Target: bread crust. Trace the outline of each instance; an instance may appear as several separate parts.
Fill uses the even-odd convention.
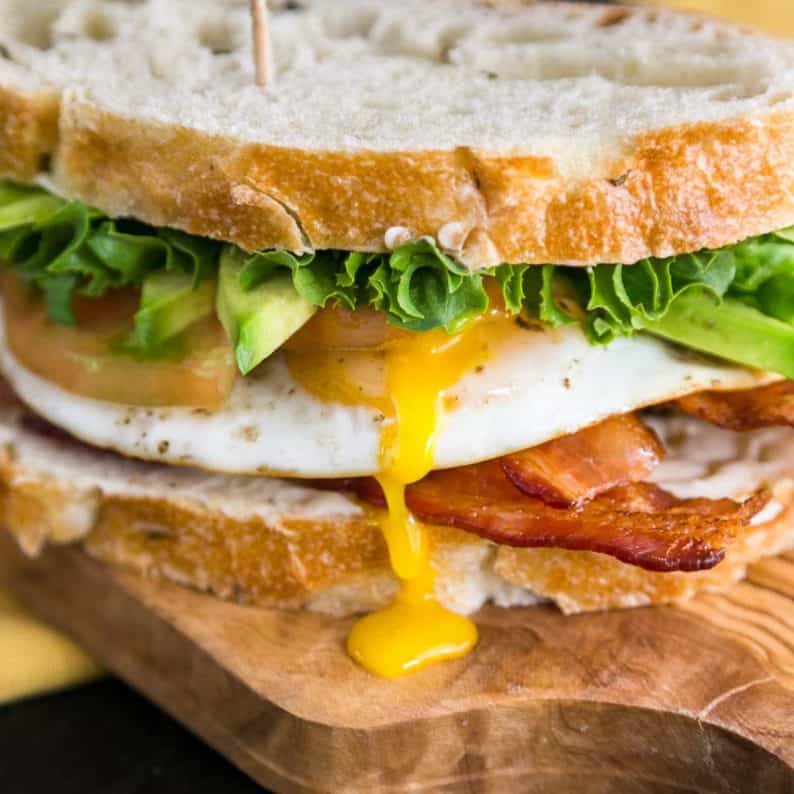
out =
[[[73,95],[62,112],[57,175],[67,192],[113,215],[132,215],[146,221],[232,242],[248,250],[275,248],[384,251],[386,230],[404,226],[415,236],[431,235],[473,269],[502,262],[586,265],[604,262],[635,263],[643,258],[715,248],[794,224],[794,114],[783,114],[674,127],[635,137],[617,154],[604,157],[591,174],[564,174],[554,159],[516,152],[506,154],[461,147],[451,151],[359,152],[312,151],[246,144],[196,131],[117,116]]]
[[[31,181],[42,168],[43,162],[56,148],[58,137],[59,97],[57,92],[48,90],[35,93],[25,93],[0,85],[0,177],[24,181]]]

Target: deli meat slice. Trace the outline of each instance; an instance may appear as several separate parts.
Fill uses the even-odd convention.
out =
[[[646,480],[664,456],[664,448],[656,434],[632,413],[610,418],[589,428],[501,458],[501,463],[505,473],[512,483],[523,492],[556,507],[566,507],[588,500],[616,486]]]
[[[653,484],[637,483],[615,488],[582,505],[560,509],[522,493],[508,480],[498,460],[434,473],[407,488],[406,499],[411,512],[423,522],[460,528],[500,544],[518,547],[551,547],[604,553],[627,563],[654,571],[697,571],[713,567],[723,559],[728,545],[769,500],[769,494],[761,491],[743,503],[727,500],[692,499],[682,500]],[[383,504],[382,491],[373,479],[359,481],[357,488],[360,498],[375,504]]]
[[[757,388],[746,390],[721,392],[717,391],[698,392],[680,399],[675,403],[681,410],[719,426],[733,430],[742,431],[772,426],[794,426],[794,381],[788,380]]]

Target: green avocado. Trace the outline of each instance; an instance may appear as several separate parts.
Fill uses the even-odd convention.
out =
[[[794,277],[789,273],[781,273],[774,276],[762,284],[757,291],[756,298],[762,310],[767,314],[777,319],[790,324],[794,322]]]
[[[192,277],[184,273],[166,272],[155,272],[146,276],[143,283],[140,307],[134,318],[134,336],[136,347],[143,351],[154,353],[193,324],[211,315],[213,311],[217,284],[214,280],[205,280],[196,287]]]
[[[794,325],[769,316],[735,299],[727,298],[717,302],[711,294],[688,291],[674,300],[663,319],[643,324],[642,330],[693,349],[756,369],[779,373],[794,380]]]
[[[244,253],[230,247],[221,255],[216,311],[234,347],[237,364],[242,374],[247,374],[268,357],[309,320],[318,308],[299,294],[293,285],[291,274],[285,270],[276,271],[247,291],[242,287],[240,277],[246,258]]]

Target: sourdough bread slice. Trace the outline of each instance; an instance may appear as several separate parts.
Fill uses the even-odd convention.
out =
[[[0,5],[0,176],[9,176],[28,181],[47,166],[47,159],[56,147],[57,138],[59,95],[56,85],[31,64],[29,56],[47,45],[46,31],[66,4],[66,0],[45,0],[35,3],[24,3],[19,0],[4,0]],[[25,51],[28,57],[19,55]]]
[[[151,577],[168,579],[244,603],[309,608],[339,616],[385,606],[397,588],[379,528],[377,512],[345,496],[282,480],[209,474],[189,469],[138,462],[83,445],[34,419],[8,394],[0,405],[0,524],[14,534],[25,551],[37,555],[47,543],[81,543],[88,553],[109,563],[125,566]],[[713,428],[695,419],[676,417],[659,420],[656,427],[666,438],[670,454],[658,475],[664,485],[684,496],[745,496],[763,483],[773,486],[773,502],[729,550],[726,559],[713,570],[695,573],[651,573],[599,554],[548,549],[517,549],[494,545],[466,532],[432,526],[433,561],[438,571],[437,595],[446,606],[461,612],[472,612],[488,600],[507,607],[549,598],[567,613],[682,601],[703,590],[720,589],[743,577],[748,563],[794,546],[794,431],[769,430],[743,434]]]
[[[653,11],[551,5],[499,8],[449,2],[346,0],[342,3],[312,2],[274,16],[271,24],[279,79],[267,92],[253,85],[250,53],[233,51],[186,81],[180,68],[153,78],[119,81],[117,75],[69,95],[64,111],[61,179],[75,193],[112,210],[236,242],[247,248],[277,247],[382,250],[390,228],[434,237],[449,251],[473,267],[505,261],[585,263],[625,261],[721,245],[792,222],[794,139],[790,124],[794,60],[790,44],[758,39],[714,22]]]
[[[80,4],[70,0],[0,0],[0,178],[11,178],[30,182],[40,173],[48,170],[51,158],[57,149],[60,93],[71,81],[90,71],[90,53],[93,41],[99,38],[99,29],[91,23],[92,13],[87,7],[80,11],[84,23],[81,35],[77,37],[59,28],[61,16],[74,17]],[[78,46],[88,58],[81,57],[82,70],[74,63],[71,69],[66,66],[76,58],[61,57],[59,49],[65,33],[66,38],[79,39]]]
[[[699,16],[648,9],[545,3],[479,3],[456,0],[298,0],[271,3],[277,82],[266,90],[254,85],[247,4],[150,0],[135,4],[63,0],[65,7],[46,30],[47,51],[16,43],[14,58],[62,95],[59,142],[53,147],[59,188],[107,211],[235,242],[247,248],[384,250],[387,240],[428,234],[472,267],[508,262],[624,262],[723,245],[794,223],[794,45]],[[0,170],[28,179],[36,157],[24,156]],[[0,120],[16,119],[17,112],[10,101],[0,102]]]
[[[177,0],[181,4],[178,10],[168,2],[100,0],[0,0],[0,177],[29,181],[47,168],[58,147],[59,100],[63,92],[88,80],[103,79],[136,52],[150,60],[168,53],[181,53],[187,61],[193,61],[211,45],[214,37],[223,35],[224,15],[236,4],[230,0]],[[185,20],[191,26],[191,12],[198,13],[200,28],[173,29],[173,19]]]

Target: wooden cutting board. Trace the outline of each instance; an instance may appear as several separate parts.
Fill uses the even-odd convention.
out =
[[[545,794],[629,792],[742,792],[768,794],[794,793],[794,553],[753,567],[750,578],[724,595],[703,596],[685,608],[649,609],[565,618],[552,608],[486,609],[477,616],[482,642],[467,659],[439,666],[393,683],[370,677],[354,665],[342,651],[349,623],[313,614],[241,607],[184,589],[108,569],[73,548],[52,549],[37,561],[24,558],[7,536],[0,532],[0,578],[34,611],[72,635],[103,663],[188,726],[259,782],[279,792],[389,792],[541,792]]]

